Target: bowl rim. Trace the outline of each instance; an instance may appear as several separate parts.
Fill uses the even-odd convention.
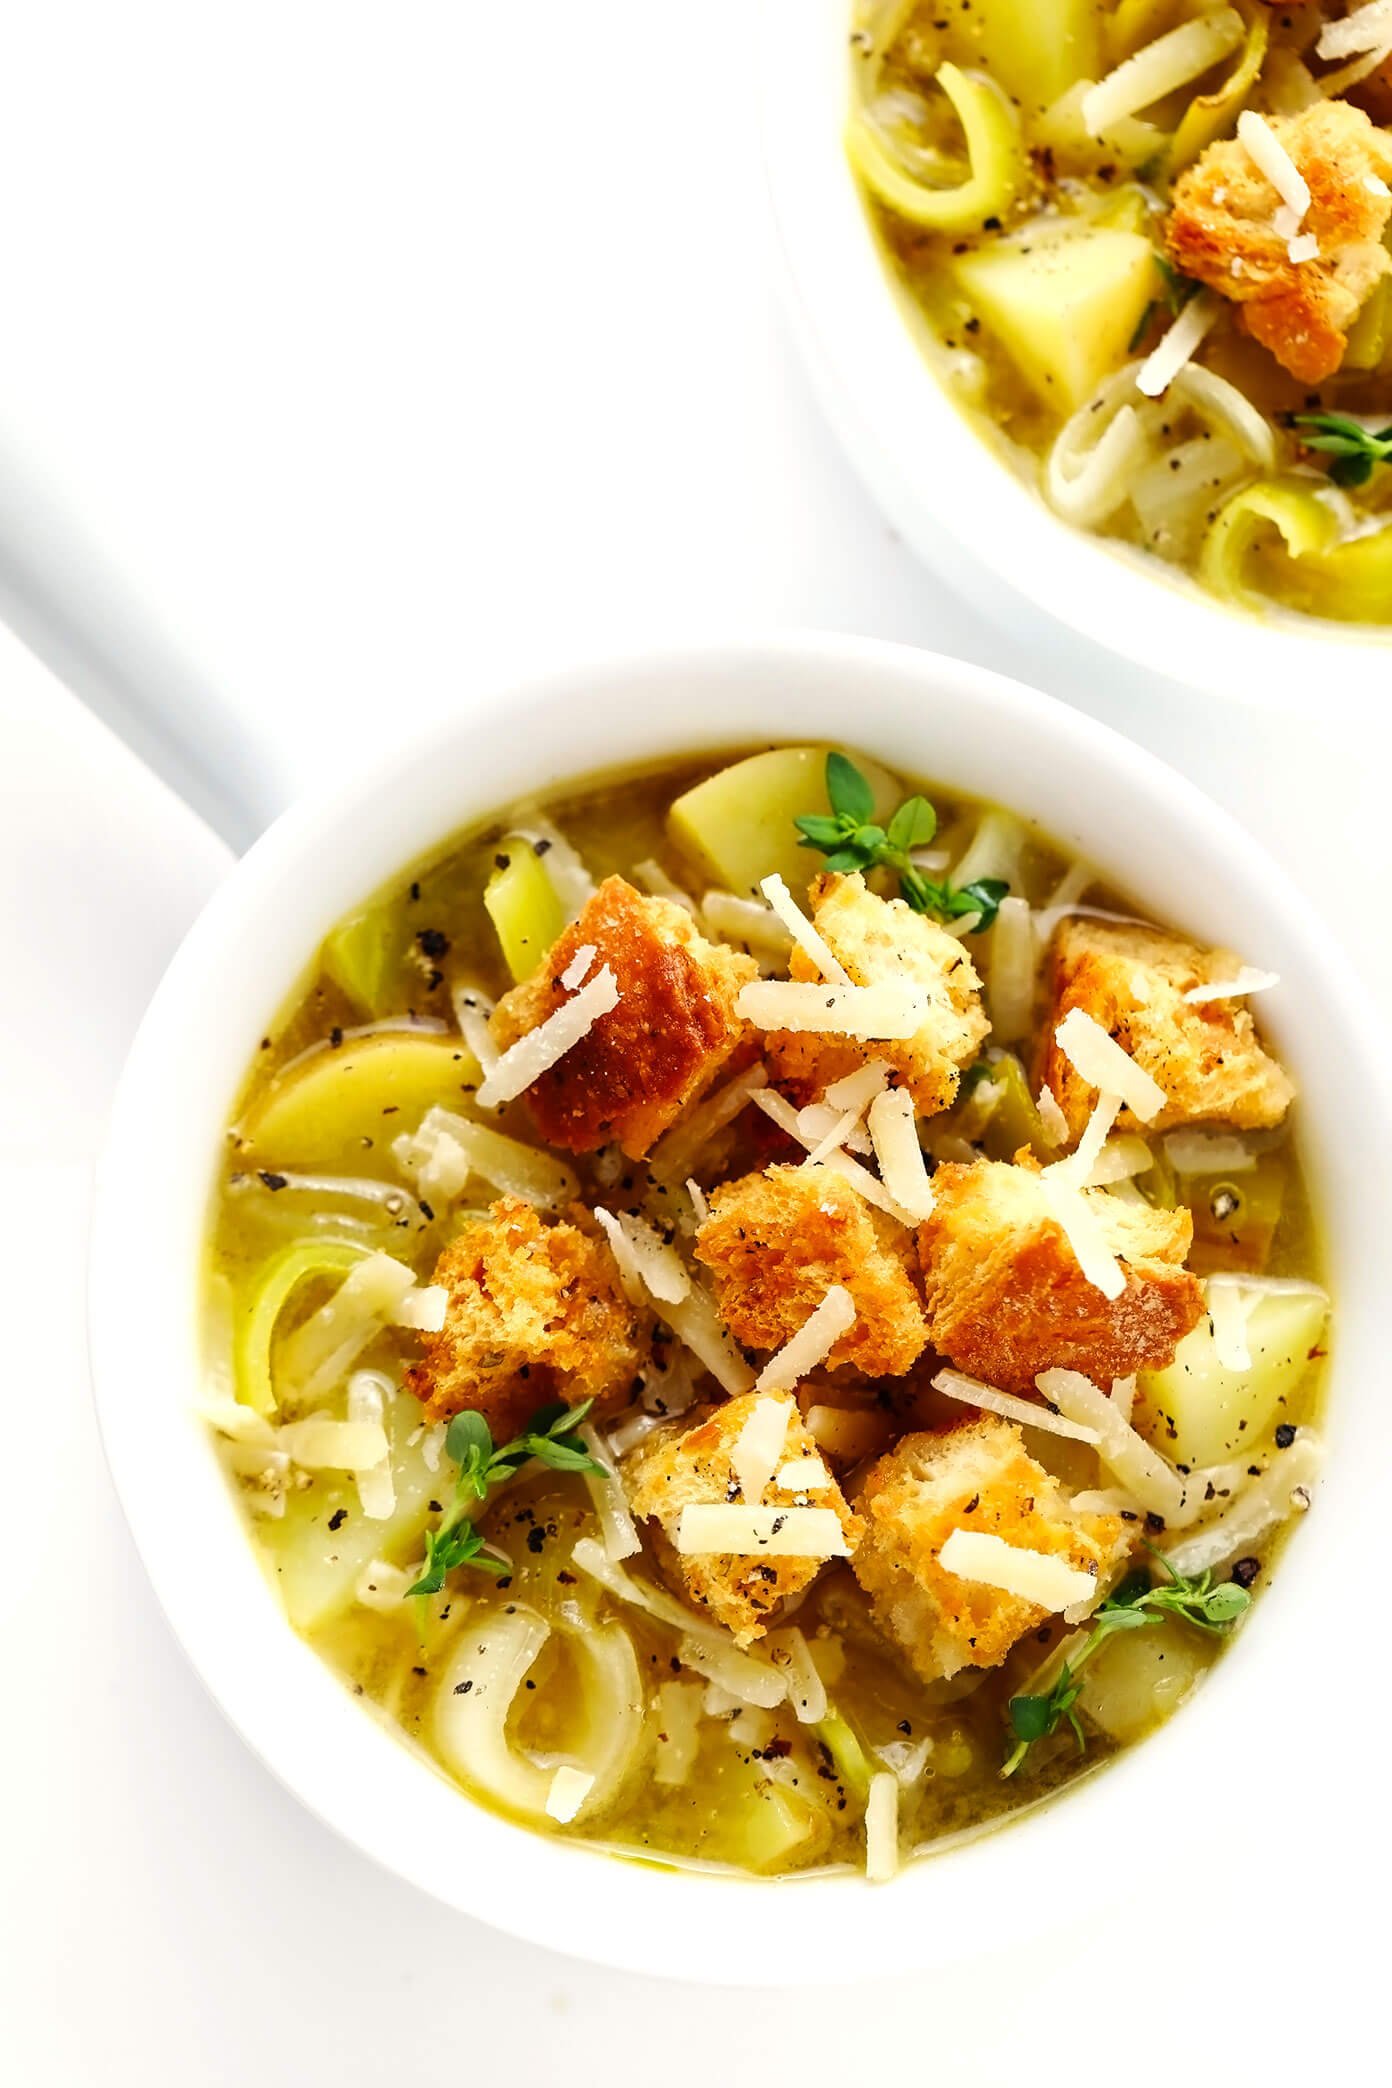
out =
[[[1332,1030],[1347,1074],[1380,1101],[1361,1144],[1382,1151],[1370,1203],[1392,1220],[1392,1113],[1362,998],[1315,913],[1235,822],[1161,762],[1082,714],[984,669],[880,641],[798,634],[631,654],[554,671],[469,702],[291,808],[229,874],[177,952],[135,1039],[118,1091],[96,1186],[90,1264],[90,1345],[99,1424],[114,1482],[157,1597],[196,1671],[249,1747],[312,1812],[376,1861],[451,1906],[521,1938],[614,1967],[728,1985],[800,1983],[916,1969],[975,1947],[1041,1864],[1093,1862],[1102,1879],[1162,1858],[1176,1830],[1221,1832],[1206,1766],[1228,1744],[1239,1695],[1259,1697],[1282,1642],[1316,1630],[1330,1547],[1297,1530],[1298,1566],[1281,1573],[1208,1686],[1160,1734],[1025,1818],[910,1867],[884,1892],[849,1874],[765,1884],[613,1862],[514,1825],[465,1800],[430,1764],[363,1710],[287,1624],[260,1569],[191,1394],[200,1369],[197,1285],[204,1221],[227,1116],[263,1029],[329,925],[407,862],[508,802],[617,765],[724,748],[851,738],[892,765],[983,796],[981,777],[1010,776],[1002,802],[1030,800],[1045,829],[1094,856],[1126,886],[1144,859],[1173,872],[1178,898],[1162,910],[1208,937],[1235,911],[1281,961],[1288,983],[1270,995],[1272,1030],[1299,1073]],[[1376,1274],[1353,1256],[1351,1157],[1331,1137],[1344,1087],[1307,1095],[1320,1198],[1333,1189],[1331,1255],[1344,1277],[1335,1379],[1369,1367],[1376,1353]],[[750,1952],[744,1915],[760,1890],[778,1892],[780,1962]],[[1375,1458],[1342,1456],[1330,1468],[1346,1501],[1370,1485]],[[824,1951],[827,1916],[840,1916],[835,1967]],[[1347,1391],[1335,1397],[1336,1436],[1346,1437]]]
[[[1384,702],[1392,669],[1392,627],[1353,625],[1227,605],[1157,558],[1108,543],[1061,520],[951,401],[919,349],[889,270],[882,261],[843,146],[848,87],[851,0],[761,0],[757,52],[763,153],[785,309],[821,405],[870,494],[917,553],[985,616],[1000,618],[1003,594],[1023,598],[1050,620],[1178,683],[1247,701],[1305,708],[1311,699],[1357,709]]]

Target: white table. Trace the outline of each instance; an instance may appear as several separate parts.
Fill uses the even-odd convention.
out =
[[[879,522],[819,423],[773,303],[741,0],[362,4],[81,7],[5,8],[1,74],[0,609],[65,680],[178,778],[236,843],[352,745],[379,743],[522,665],[648,637],[805,622],[908,638],[1014,670],[1118,725],[1188,770],[1327,899],[1330,921],[1392,1010],[1384,911],[1386,730],[1355,747],[1309,724],[1168,690],[1003,610],[993,629],[944,594]],[[6,1275],[12,1471],[5,1524],[6,1719],[0,1730],[0,2069],[25,2086],[373,2082],[514,2067],[578,2086],[649,2067],[676,2085],[858,2077],[1070,2083],[1101,2065],[1134,2081],[1331,2078],[1380,2020],[1383,1825],[1369,1826],[1356,1780],[1320,1790],[1327,1741],[1296,1677],[1258,1764],[1214,1764],[1234,1785],[1234,1843],[1183,1941],[1091,1924],[1087,1881],[1056,1881],[1061,1923],[1044,1945],[1011,1952],[1009,1908],[997,1950],[961,1971],[852,1994],[702,1996],[591,1971],[520,1948],[428,1904],[340,1847],[249,1759],[183,1664],[145,1586],[102,1468],[84,1382],[80,1287],[87,1173],[123,1048],[165,956],[230,858],[14,641],[0,641],[0,789],[5,911],[0,960],[0,1264]],[[1328,1903],[1323,1847],[1348,1834],[1368,1842],[1372,1907]],[[1179,1850],[1159,1902],[1184,1908],[1203,1853]],[[1367,1732],[1368,1792],[1378,1798],[1383,1734]],[[1283,1805],[1267,1834],[1247,1792]]]

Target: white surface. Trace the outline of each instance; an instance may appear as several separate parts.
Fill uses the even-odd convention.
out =
[[[480,674],[617,638],[763,622],[818,622],[925,641],[1030,675],[1169,754],[1313,885],[1392,1013],[1385,929],[1387,729],[1342,741],[1313,723],[1267,722],[1167,689],[1026,627],[995,629],[942,596],[870,510],[815,416],[774,310],[741,1],[484,4],[72,7],[0,10],[0,243],[8,311],[0,358],[0,590],[9,609],[84,690],[125,709],[215,703],[222,722],[208,795],[246,803],[245,831],[344,738],[390,733],[397,715],[437,713]],[[1341,1732],[1296,1677],[1272,1724],[1213,1765],[1242,1813],[1245,1748],[1294,1745],[1285,1890],[1256,1895],[1221,1863],[1211,1903],[1174,1938],[1175,1878],[1158,1881],[1163,1917],[1145,1937],[1090,1931],[1087,1880],[1050,1881],[1061,1924],[1044,1948],[849,1999],[703,1998],[617,1977],[600,1978],[499,1940],[388,1882],[308,1820],[236,1743],[178,1656],[135,1563],[94,1445],[76,1304],[87,1150],[157,963],[216,874],[212,849],[7,647],[0,662],[0,785],[6,797],[0,1080],[11,1401],[27,1466],[58,1477],[21,1496],[6,1525],[7,1720],[0,1746],[0,2050],[24,2084],[361,2083],[510,2064],[515,2023],[537,2080],[608,2081],[625,2059],[684,2082],[751,2081],[793,2054],[810,2084],[881,2068],[967,2083],[1074,2082],[1109,2053],[1136,2083],[1338,2076],[1380,2029],[1380,1879],[1387,1854],[1376,1732]],[[232,770],[230,715],[253,722],[244,776]],[[1362,1860],[1342,1883],[1329,1865],[1350,1846]]]

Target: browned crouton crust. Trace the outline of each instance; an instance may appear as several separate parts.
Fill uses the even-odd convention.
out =
[[[929,1115],[949,1107],[954,1097],[962,1068],[974,1059],[990,1028],[979,999],[980,980],[963,945],[944,928],[899,900],[886,901],[869,891],[861,874],[824,873],[813,880],[808,894],[815,925],[856,985],[906,977],[927,987],[933,998],[933,1018],[914,1037],[902,1042],[868,1042],[804,1032],[772,1032],[766,1047],[777,1077],[805,1102],[829,1084],[870,1060],[885,1060],[909,1089],[920,1114]],[[789,976],[806,982],[820,975],[800,947],[793,948]]]
[[[722,1504],[744,1500],[730,1456],[757,1405],[774,1395],[790,1410],[782,1462],[813,1456],[821,1460],[826,1483],[794,1493],[772,1481],[753,1505],[780,1506],[806,1505],[834,1510],[852,1551],[862,1529],[787,1396],[751,1393],[702,1409],[653,1430],[622,1460],[621,1473],[634,1515],[655,1523],[660,1534],[655,1550],[674,1589],[725,1627],[742,1646],[764,1635],[782,1603],[811,1585],[826,1562],[813,1558],[677,1553],[673,1543],[682,1508],[690,1504]]]
[[[929,1338],[958,1368],[999,1389],[1030,1395],[1037,1373],[1056,1366],[1078,1371],[1103,1386],[1139,1370],[1166,1366],[1203,1310],[1202,1287],[1183,1265],[1193,1232],[1188,1210],[1153,1210],[1098,1191],[1086,1192],[1088,1204],[1126,1275],[1126,1290],[1110,1302],[1082,1273],[1066,1234],[1046,1209],[1038,1174],[1025,1167],[983,1160],[973,1165],[942,1165],[934,1176],[935,1209],[919,1229],[918,1242],[925,1283]]]
[[[1050,1086],[1074,1136],[1079,1135],[1096,1101],[1096,1093],[1076,1072],[1055,1042],[1056,1026],[1073,1007],[1082,1008],[1165,1090],[1167,1105],[1148,1127],[1138,1125],[1128,1110],[1119,1121],[1145,1131],[1210,1119],[1247,1130],[1273,1126],[1285,1118],[1295,1088],[1279,1064],[1262,1049],[1249,1008],[1234,999],[1187,1004],[1182,995],[1199,985],[1233,979],[1242,965],[1229,951],[1208,949],[1162,930],[1080,917],[1061,922],[1053,940],[1047,970],[1047,1008],[1041,1028],[1037,1083]]]
[[[856,1305],[857,1319],[829,1353],[828,1368],[850,1365],[870,1376],[897,1375],[909,1369],[927,1340],[921,1304],[907,1267],[912,1235],[870,1205],[842,1179],[825,1167],[782,1165],[715,1188],[710,1197],[710,1213],[696,1235],[696,1255],[715,1275],[720,1312],[737,1340],[755,1349],[776,1350],[798,1330],[834,1284],[845,1287]]]
[[[583,1153],[615,1140],[631,1158],[641,1157],[728,1061],[750,1032],[733,1008],[740,987],[758,974],[752,956],[702,939],[685,909],[668,900],[642,895],[618,876],[605,881],[556,943],[537,973],[508,992],[492,1015],[492,1032],[502,1049],[544,1022],[565,997],[559,981],[578,950],[589,944],[597,951],[592,971],[607,963],[619,987],[619,1003],[525,1093],[540,1136],[553,1146]]]
[[[943,1433],[908,1434],[872,1467],[856,1496],[865,1529],[851,1568],[869,1596],[879,1624],[926,1681],[948,1677],[963,1668],[999,1666],[1018,1639],[1045,1623],[1048,1613],[1020,1598],[952,1573],[938,1563],[942,1546],[957,1527],[985,1532],[1018,1547],[1061,1557],[1077,1570],[1105,1575],[1119,1554],[1125,1528],[1117,1516],[1076,1511],[1062,1485],[1025,1452],[1018,1427],[988,1414]]]
[[[1303,384],[1319,384],[1341,367],[1349,328],[1373,288],[1392,265],[1382,241],[1392,198],[1369,187],[1368,180],[1392,182],[1392,137],[1376,128],[1364,111],[1340,100],[1319,101],[1294,116],[1269,118],[1271,128],[1309,185],[1312,203],[1301,229],[1319,240],[1318,257],[1295,264],[1273,222],[1281,197],[1238,140],[1212,144],[1176,184],[1166,234],[1169,257],[1177,268],[1242,306],[1242,324]]]
[[[536,1410],[552,1400],[593,1398],[600,1414],[625,1405],[640,1363],[637,1316],[622,1292],[608,1246],[567,1221],[544,1222],[526,1202],[507,1196],[494,1204],[489,1215],[469,1220],[440,1256],[432,1279],[450,1292],[443,1331],[422,1336],[423,1359],[407,1371],[404,1384],[424,1403],[432,1421],[469,1408],[482,1412],[498,1441],[516,1433]]]

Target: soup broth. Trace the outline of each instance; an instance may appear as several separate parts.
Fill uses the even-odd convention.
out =
[[[919,0],[866,0],[854,12],[850,154],[887,263],[936,376],[1002,458],[1068,521],[1190,573],[1231,601],[1351,621],[1392,619],[1392,445],[1383,442],[1392,398],[1392,276],[1385,244],[1392,151],[1392,57],[1321,58],[1319,45],[1342,23],[1343,6],[1210,5],[1203,0],[986,0],[948,11]],[[1282,199],[1249,155],[1266,142],[1316,197],[1296,227],[1273,230]],[[1335,223],[1343,206],[1372,213],[1357,235],[1360,273],[1351,277],[1349,230]]]
[[[1097,1140],[1103,1207],[1194,1234],[1156,1286],[1205,1284],[1204,1318],[1140,1378],[1013,1394],[952,1366],[976,1337],[925,1311],[913,1226],[882,1185],[917,1181],[875,1104],[910,1087],[871,1070],[858,1116],[829,1138],[839,1108],[750,1022],[727,1061],[636,1159],[607,1136],[561,1148],[542,1139],[534,1088],[489,1108],[479,1090],[507,1032],[491,1007],[546,970],[569,917],[585,937],[613,877],[636,908],[693,907],[712,949],[741,958],[742,994],[782,987],[790,966],[785,920],[759,889],[776,872],[829,941],[837,893],[887,927],[889,960],[936,910],[949,972],[975,966],[983,1009],[939,1110],[906,1110],[934,1226],[979,1177],[1025,1193],[1079,1141],[1036,1096],[1054,1006],[1046,955],[1070,921],[1113,927],[1135,904],[1014,815],[927,786],[938,830],[897,864],[866,862],[864,888],[835,849],[802,847],[793,817],[836,818],[819,748],[632,773],[505,813],[410,869],[328,938],[299,994],[263,1041],[230,1128],[209,1253],[210,1417],[288,1620],[341,1677],[475,1799],[524,1823],[646,1859],[732,1866],[760,1877],[868,1861],[873,1875],[1063,1787],[1159,1725],[1201,1681],[1270,1566],[1291,1511],[1307,1502],[1326,1319],[1316,1231],[1289,1119],[1243,1131],[1212,1121]],[[849,1197],[868,1246],[839,1286],[867,1343],[916,1327],[894,1370],[838,1364],[835,1344],[769,1375],[788,1343],[734,1338],[739,1281],[712,1246],[733,1184],[801,1196],[811,1179],[813,1201]],[[1017,1503],[1014,1553],[1037,1576],[1073,1558],[1074,1595],[1034,1602],[964,1578],[999,1646],[932,1656],[887,1577],[921,1543],[941,1614],[943,1529],[918,1521],[921,1475],[969,1437],[1058,1503],[1052,1537]],[[496,1262],[465,1280],[458,1244],[477,1235],[491,1254],[510,1225],[531,1273],[562,1236],[604,1270],[566,1293],[636,1344],[628,1376],[608,1391],[604,1357],[567,1378],[552,1326],[499,1390],[511,1322],[465,1353],[462,1315],[502,1297]],[[670,1484],[693,1439],[741,1402],[753,1416],[696,1506],[767,1518],[745,1553],[684,1548],[682,1517],[653,1510],[652,1466]],[[862,849],[914,787],[860,758]],[[1085,1647],[1105,1609],[1181,1585],[1201,1595]],[[609,947],[601,940],[548,982],[550,1000],[577,1001]],[[830,1500],[811,1561],[777,1550],[779,1516],[808,1529]],[[1106,1400],[1125,1440],[1101,1457],[1081,1401]],[[890,904],[908,865],[929,893],[929,911]],[[881,1569],[863,1568],[873,1526],[889,1532]],[[1051,1226],[1068,1281],[1081,1281],[1063,1230]],[[858,1170],[893,1215],[846,1186]],[[881,1255],[881,1293],[858,1292]],[[743,1079],[742,1106],[710,1107]],[[565,1090],[567,1055],[542,1078]],[[748,1278],[771,1282],[773,1247]],[[761,1573],[782,1598],[761,1610]]]

